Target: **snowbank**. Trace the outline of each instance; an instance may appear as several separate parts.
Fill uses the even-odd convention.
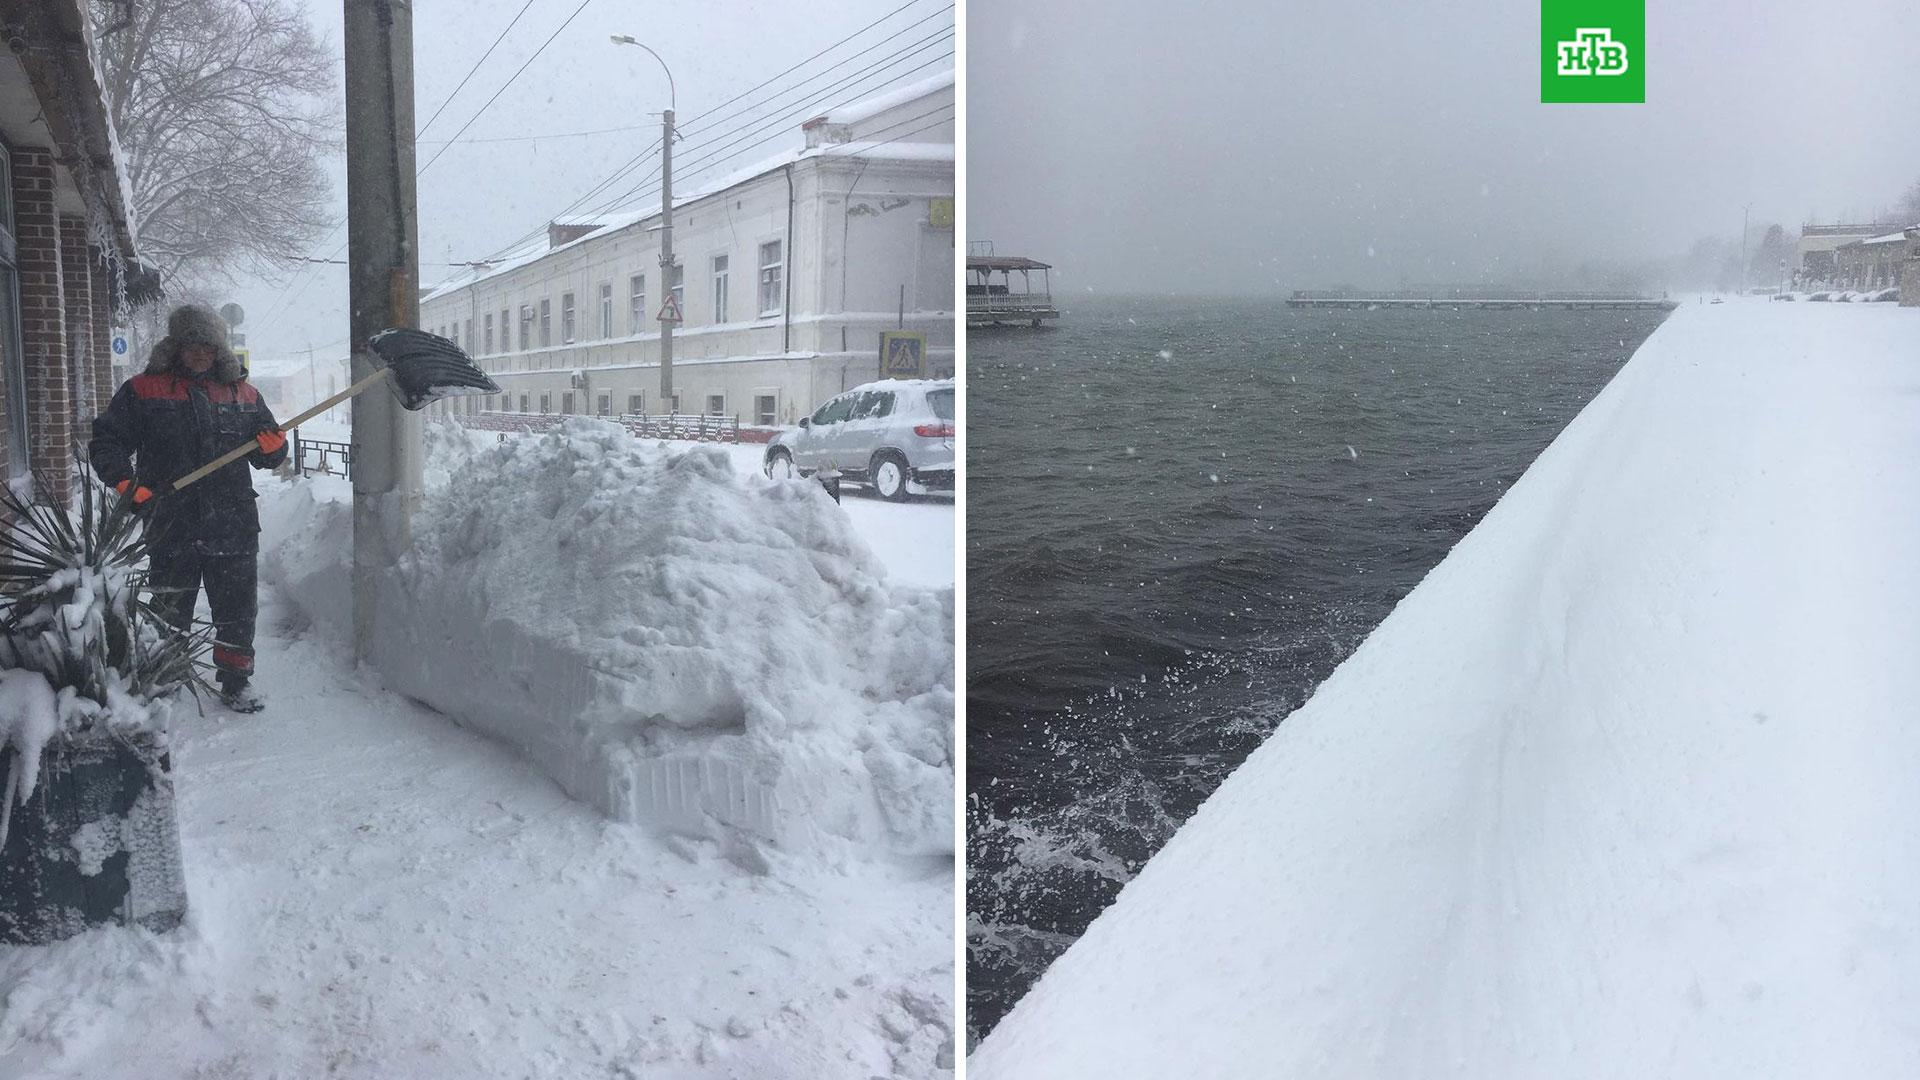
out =
[[[618,818],[716,838],[770,841],[791,852],[846,846],[936,857],[952,850],[953,592],[895,586],[819,485],[742,474],[721,450],[642,445],[617,425],[578,419],[551,436],[491,442],[446,424],[431,432],[428,495],[415,518],[414,545],[385,592],[393,606],[374,655],[390,687],[516,746],[572,794]],[[350,610],[351,507],[315,499],[310,484],[277,485],[263,499],[271,526],[307,537],[263,559],[264,573],[311,615],[344,626]]]
[[[1920,1076],[1920,831],[1920,664],[1920,482],[1920,311],[1739,302],[1680,308],[1484,519],[1323,686],[1209,800],[977,1050],[968,1074],[986,1080],[1131,1076]]]

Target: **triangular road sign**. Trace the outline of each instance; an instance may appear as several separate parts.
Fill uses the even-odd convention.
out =
[[[682,323],[683,319],[678,298],[675,294],[669,292],[656,318],[661,322]]]

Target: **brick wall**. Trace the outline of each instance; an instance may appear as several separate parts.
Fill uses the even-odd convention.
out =
[[[49,495],[63,501],[70,492],[69,470],[73,460],[72,383],[67,356],[66,316],[60,254],[59,220],[54,200],[54,164],[51,152],[40,148],[15,148],[12,155],[19,276],[21,338],[26,376],[29,464],[55,486]]]
[[[97,385],[96,368],[97,352],[94,341],[92,311],[92,276],[89,272],[90,254],[86,222],[82,216],[62,214],[59,221],[59,253],[62,276],[62,292],[67,348],[71,417],[75,444],[82,445],[89,441],[92,418],[105,401],[96,401]]]
[[[91,280],[91,314],[92,336],[95,358],[95,394],[96,412],[106,409],[117,387],[113,370],[114,359],[111,350],[113,314],[115,302],[110,271],[101,258],[97,248],[89,253],[88,269]]]

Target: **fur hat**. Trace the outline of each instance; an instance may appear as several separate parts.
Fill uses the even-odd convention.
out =
[[[210,375],[219,382],[238,383],[247,375],[230,347],[226,323],[218,314],[204,306],[189,304],[173,309],[168,320],[168,335],[156,344],[150,355],[146,371],[150,374],[178,373],[187,374],[181,352],[186,345],[206,345],[215,349],[215,362]]]

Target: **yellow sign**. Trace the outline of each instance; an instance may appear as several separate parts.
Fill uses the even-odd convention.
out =
[[[934,198],[930,201],[929,218],[929,225],[935,228],[952,229],[955,223],[955,200],[949,196],[944,198]]]
[[[880,374],[882,378],[907,379],[918,379],[926,377],[926,337],[924,333],[897,331],[882,331],[880,337]]]
[[[246,348],[233,348],[232,351],[239,363],[244,373],[250,374],[250,350]]]

